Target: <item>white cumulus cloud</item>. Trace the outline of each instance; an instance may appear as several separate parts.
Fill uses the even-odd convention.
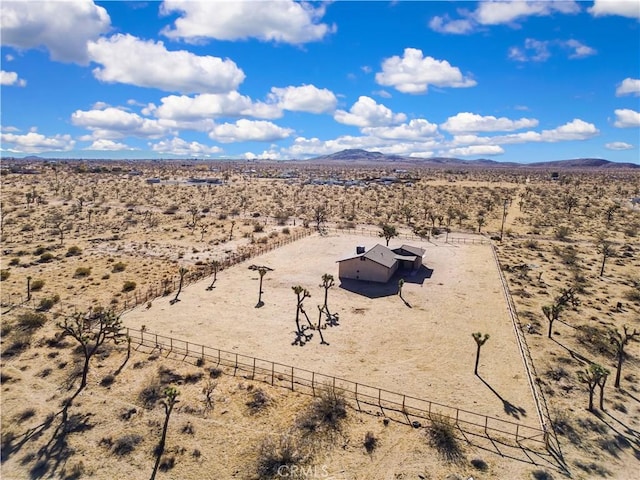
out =
[[[284,139],[288,137],[293,133],[292,129],[281,127],[271,122],[265,121],[253,121],[245,119],[241,119],[233,123],[227,123],[216,125],[209,134],[209,138],[223,143],[227,143],[249,141],[257,141],[266,142]]]
[[[391,127],[368,127],[362,129],[362,133],[375,137],[383,139],[402,140],[414,140],[432,137],[438,133],[438,126],[423,119],[413,119],[406,123]]]
[[[94,76],[101,81],[109,83],[120,83],[183,93],[222,93],[234,90],[245,80],[245,74],[232,60],[209,56],[199,56],[184,50],[168,51],[162,42],[145,41],[128,34],[118,34],[108,38],[102,38],[94,42],[89,42],[88,47],[91,60],[101,65],[93,70]]]
[[[256,118],[269,119],[282,117],[282,110],[276,105],[267,104],[260,102],[253,102],[250,97],[239,94],[236,90],[227,93],[215,94],[201,94],[194,97],[173,95],[162,98],[160,106],[149,106],[145,111],[153,114],[159,118],[180,121],[194,121],[222,117],[251,116]]]
[[[518,20],[531,16],[548,16],[556,12],[567,14],[572,14],[581,11],[579,6],[575,1],[557,0],[542,0],[532,1],[514,0],[510,1],[498,0],[480,2],[478,8],[474,13],[474,17],[480,25],[488,25],[511,24]]]
[[[625,78],[617,88],[616,91],[616,96],[632,95],[639,96],[640,94],[640,79],[629,78]]]
[[[572,59],[577,58],[582,58],[594,55],[598,52],[596,50],[574,39],[571,39],[563,43],[565,46],[572,50],[572,52],[568,57]]]
[[[593,137],[599,134],[599,130],[592,124],[579,119],[575,119],[554,129],[547,130],[543,130],[541,134],[541,141],[549,142],[580,140],[585,140]]]
[[[136,148],[131,147],[123,143],[107,139],[97,139],[88,147],[84,149],[87,150],[112,151],[127,151],[136,150]]]
[[[523,62],[530,61],[541,62],[545,61],[550,57],[549,46],[549,42],[536,40],[528,37],[525,41],[524,48],[514,47],[510,47],[508,57],[512,60]]]
[[[461,112],[449,118],[439,126],[444,130],[454,134],[479,132],[510,131],[535,127],[538,125],[537,119],[521,118],[517,120],[512,120],[505,117],[496,118],[495,116],[483,116],[468,112]]]
[[[0,10],[0,29],[2,33],[2,44],[21,49],[30,49],[44,47],[48,50],[52,59],[56,61],[88,64],[87,42],[96,39],[102,34],[108,32],[111,26],[111,20],[106,10],[102,7],[94,4],[93,0],[69,0],[65,1],[4,1]]]
[[[377,83],[381,85],[392,86],[401,92],[414,94],[427,92],[429,86],[462,88],[475,86],[477,82],[471,78],[463,76],[459,68],[451,66],[447,60],[437,60],[430,56],[424,57],[421,49],[406,48],[402,57],[393,56],[384,60],[382,64],[382,71],[377,73],[375,77]]]
[[[640,127],[640,112],[629,109],[616,109],[614,112],[616,116],[616,121],[614,122],[614,126],[620,128],[636,127]]]
[[[5,86],[14,86],[25,87],[27,83],[26,80],[20,78],[16,72],[10,72],[2,70],[0,73],[0,85]]]
[[[341,110],[337,110],[334,115],[334,119],[339,123],[356,126],[361,128],[366,127],[385,126],[406,121],[406,115],[401,113],[395,114],[387,107],[366,96],[360,96],[357,102],[354,103],[348,112]]]
[[[593,6],[588,9],[588,10],[592,15],[597,17],[599,16],[616,15],[640,19],[640,3],[636,0],[595,0]]]
[[[270,100],[278,104],[280,108],[285,110],[306,112],[319,114],[322,113],[330,113],[334,111],[337,103],[337,99],[334,93],[327,89],[322,89],[318,88],[313,85],[303,85],[301,86],[290,86],[283,88],[273,87],[269,96]]]
[[[630,150],[634,148],[634,145],[624,142],[617,141],[615,142],[610,142],[605,144],[605,148],[612,150],[620,151],[623,150]]]
[[[498,145],[471,145],[471,146],[455,148],[449,150],[448,153],[449,155],[458,156],[466,156],[489,155],[499,155],[504,153],[504,149]]]
[[[181,156],[188,156],[192,157],[207,156],[222,153],[223,150],[217,146],[210,146],[194,141],[188,142],[183,139],[178,137],[167,140],[162,140],[156,143],[151,143],[149,144],[153,152],[164,154],[169,154]]]
[[[48,151],[69,151],[73,149],[75,145],[75,141],[68,134],[62,135],[56,135],[52,137],[48,137],[39,133],[33,131],[26,134],[1,133],[0,138],[3,145],[2,149],[5,151],[20,153],[40,153]]]
[[[242,0],[197,2],[189,0],[165,0],[162,5],[161,12],[168,15],[177,13],[179,15],[173,28],[165,28],[162,33],[170,38],[177,38],[195,42],[210,38],[230,41],[252,38],[256,38],[260,40],[294,44],[300,44],[320,40],[330,33],[335,32],[337,27],[320,22],[325,12],[325,5],[314,6],[307,2],[296,2],[292,0],[266,1],[248,1]]]
[[[72,123],[77,126],[86,128],[92,131],[94,138],[98,138],[116,139],[128,136],[133,136],[145,138],[157,138],[168,133],[170,129],[165,125],[161,124],[158,120],[144,118],[134,113],[129,112],[113,107],[109,107],[101,110],[88,110],[90,111],[77,110],[72,114],[71,119]]]
[[[429,27],[433,30],[440,33],[457,34],[464,34],[471,33],[476,27],[476,25],[472,18],[451,19],[448,14],[443,16],[434,16],[429,22]]]

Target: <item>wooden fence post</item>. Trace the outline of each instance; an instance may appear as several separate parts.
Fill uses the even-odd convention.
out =
[[[272,387],[274,384],[275,364],[276,363],[272,362],[271,379],[271,383]]]
[[[294,368],[292,365],[291,370],[291,390],[294,391]]]

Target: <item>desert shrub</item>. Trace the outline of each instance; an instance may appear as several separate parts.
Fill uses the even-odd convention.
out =
[[[176,460],[174,455],[168,457],[164,457],[159,466],[160,471],[165,472],[175,467]]]
[[[36,279],[31,282],[30,287],[31,291],[41,291],[45,284],[45,281],[40,279]]]
[[[115,273],[121,272],[125,270],[126,268],[126,264],[122,262],[116,262],[112,267],[112,272]]]
[[[371,454],[375,449],[378,445],[378,440],[373,433],[374,432],[369,431],[365,434],[364,441],[364,446],[367,453]]]
[[[78,267],[75,272],[73,276],[75,277],[73,278],[81,278],[89,276],[91,272],[91,267]]]
[[[462,449],[458,440],[455,435],[455,425],[449,417],[445,416],[435,416],[432,420],[430,425],[427,429],[430,444],[431,444],[446,461],[455,463],[460,461],[463,457]]]
[[[325,386],[320,389],[318,397],[314,399],[307,412],[304,413],[299,422],[298,426],[303,429],[312,432],[324,427],[334,430],[339,430],[342,422],[347,416],[347,404],[343,393],[329,386]]]
[[[66,256],[68,257],[81,255],[82,251],[82,250],[80,247],[76,246],[70,246],[67,251]]]
[[[223,372],[223,370],[217,367],[212,367],[208,369],[210,377],[211,378],[215,379],[221,376]]]
[[[29,347],[31,342],[31,333],[25,332],[21,332],[14,336],[11,342],[7,348],[2,352],[2,356],[8,358],[17,355],[21,353]]]
[[[261,389],[255,389],[251,394],[251,399],[246,404],[249,408],[250,414],[255,414],[268,407],[271,402],[270,397]]]
[[[101,382],[100,380],[100,385],[104,387],[108,387],[112,385],[115,381],[115,377],[113,374],[109,374],[102,378]]]
[[[120,456],[126,455],[132,452],[135,448],[142,440],[142,436],[135,434],[127,434],[120,438],[114,443],[113,450],[113,454]]]
[[[16,258],[12,258],[9,262],[9,266],[18,266],[20,263],[20,258],[18,257],[14,257]]]
[[[260,233],[264,231],[264,226],[261,224],[257,223],[253,225],[253,232],[256,233]]]
[[[571,229],[567,226],[558,226],[554,231],[554,235],[556,239],[561,240],[563,241],[568,239],[571,232]]]
[[[282,233],[286,235],[290,234],[290,229],[287,227],[286,227],[282,229]]]
[[[51,297],[48,297],[42,298],[38,306],[37,310],[40,311],[47,311],[51,309],[55,304],[59,302],[60,298],[59,295],[56,294]]]
[[[155,377],[151,381],[150,380],[144,388],[139,392],[138,397],[139,401],[143,404],[144,407],[150,409],[154,407],[157,402],[161,399],[163,394],[162,391],[163,387],[160,382],[159,378]]]
[[[19,328],[23,331],[32,332],[42,327],[46,322],[47,318],[45,314],[38,312],[26,312],[21,314],[17,318],[17,323]]]
[[[70,471],[67,474],[66,469],[63,471],[64,475],[63,480],[77,480],[81,478],[85,477],[86,471],[83,461],[77,462],[79,463],[74,464]]]
[[[35,249],[33,254],[36,256],[40,256],[41,255],[47,251],[47,248],[42,246],[40,246]]]
[[[308,456],[301,447],[298,440],[292,436],[288,435],[283,435],[278,438],[267,437],[261,444],[258,450],[257,473],[259,479],[273,479],[281,477],[283,471],[289,473],[298,469],[292,467],[300,466],[308,460]]]
[[[39,262],[37,263],[47,263],[51,262],[54,258],[54,256],[53,254],[49,252],[46,252],[42,254],[37,261]]]
[[[0,281],[4,281],[8,279],[10,277],[10,273],[9,269],[1,269],[0,272]]]
[[[45,368],[38,373],[37,376],[41,378],[45,378],[49,376],[52,372],[52,369],[47,367],[48,368]],[[51,352],[54,353],[58,353],[56,352]]]
[[[27,408],[21,412],[16,416],[16,420],[20,422],[23,422],[35,416],[36,412],[37,411],[33,408]]]
[[[470,462],[473,467],[481,471],[487,471],[488,469],[488,464],[483,460],[479,458],[475,458],[470,461]]]
[[[185,434],[193,435],[195,434],[195,430],[192,423],[190,422],[188,422],[182,427],[181,432]]]
[[[543,470],[537,469],[539,470],[535,470],[532,472],[532,476],[534,480],[553,480],[554,477],[549,473],[544,470]]]
[[[607,330],[605,329],[590,325],[582,325],[576,328],[578,328],[577,338],[578,342],[588,347],[590,352],[596,352],[603,355],[610,356],[615,356],[615,346],[610,342]]]
[[[135,290],[136,286],[136,282],[132,281],[125,281],[122,288],[122,292],[129,292]]]

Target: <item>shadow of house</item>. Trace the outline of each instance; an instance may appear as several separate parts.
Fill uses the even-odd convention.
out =
[[[425,280],[431,278],[433,270],[422,265],[417,271],[397,270],[388,282],[383,283],[372,281],[368,281],[345,278],[340,278],[340,283],[339,288],[370,298],[376,298],[397,295],[399,291],[398,281],[402,279],[408,284],[423,284]]]

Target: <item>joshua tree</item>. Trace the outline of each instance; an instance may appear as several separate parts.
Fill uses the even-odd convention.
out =
[[[233,238],[233,232],[236,222],[237,221],[233,220],[231,222],[231,227],[229,236],[229,240],[230,242]]]
[[[313,327],[303,307],[303,301],[311,296],[308,290],[299,285],[291,287],[297,297],[297,303],[296,318],[295,318],[297,330],[296,331],[296,338],[292,344],[293,345],[298,345],[302,346],[313,337],[313,333],[305,334],[305,330]],[[300,312],[304,315],[309,325],[305,326],[300,326]]]
[[[548,338],[551,338],[552,332],[552,327],[555,320],[558,320],[561,313],[568,304],[578,305],[578,300],[575,294],[575,288],[570,288],[568,289],[563,289],[560,296],[556,297],[553,304],[544,306],[542,308],[543,313],[549,322]]]
[[[481,229],[483,225],[484,225],[486,221],[484,216],[480,215],[479,215],[476,220],[476,221],[478,225],[478,233],[481,233]]]
[[[548,338],[551,338],[552,332],[552,328],[554,321],[558,319],[564,307],[560,303],[555,302],[551,305],[546,305],[542,307],[542,311],[549,322]]]
[[[199,208],[195,205],[191,205],[188,210],[191,216],[191,223],[190,221],[188,225],[190,229],[191,227],[192,233],[195,228],[197,224],[198,220]]]
[[[608,369],[601,367],[602,369],[601,374],[599,378],[597,383],[600,390],[599,403],[599,408],[604,411],[604,390],[606,382],[610,373]]]
[[[602,255],[602,262],[599,276],[602,277],[604,273],[605,265],[608,258],[615,255],[615,250],[612,243],[603,236],[605,235],[599,235],[596,249],[598,253]]]
[[[184,267],[180,267],[178,272],[180,277],[179,283],[179,287],[175,297],[170,302],[170,304],[174,304],[181,300],[178,298],[181,292],[185,275],[188,273],[188,269]]]
[[[207,288],[207,290],[212,290],[217,279],[217,275],[218,269],[220,265],[220,262],[216,260],[213,260],[211,264],[213,271],[213,278],[211,283]]]
[[[405,282],[404,283],[404,279],[399,279],[398,284],[398,294],[401,299],[402,299],[402,289]]]
[[[161,401],[165,411],[165,418],[161,438],[155,452],[156,454],[156,460],[150,480],[154,480],[159,466],[161,457],[164,451],[169,420],[174,407],[178,402],[177,398],[180,392],[174,387],[168,387],[163,390],[164,399]]]
[[[60,245],[62,245],[64,241],[64,235],[65,231],[69,229],[69,226],[65,224],[65,218],[63,214],[60,210],[56,209],[47,217],[47,223],[51,225],[53,229],[57,232],[60,240]]]
[[[323,274],[322,278],[322,282],[319,286],[325,289],[324,298],[324,304],[322,309],[326,313],[329,318],[331,315],[328,308],[328,293],[329,289],[333,287],[335,283],[333,275],[329,274]]]
[[[258,303],[256,304],[256,308],[260,308],[265,304],[262,302],[261,297],[263,292],[262,288],[263,282],[263,278],[267,272],[274,270],[266,266],[251,265],[248,269],[258,271],[259,275],[259,294]]]
[[[386,241],[386,244],[388,247],[389,243],[390,239],[391,239],[398,236],[398,232],[394,226],[388,224],[384,224],[380,226],[382,230],[379,234],[379,237],[383,237]]]
[[[583,370],[578,372],[578,377],[581,382],[587,384],[589,395],[588,411],[593,411],[593,397],[596,386],[600,383],[603,376],[608,375],[608,371],[600,365],[592,362],[588,367]],[[604,389],[604,382],[602,387]]]
[[[573,195],[568,195],[564,197],[563,201],[564,207],[566,208],[566,212],[569,216],[571,214],[571,210],[575,207],[578,206],[578,199]]]
[[[119,316],[115,314],[112,310],[91,310],[86,313],[76,313],[70,317],[66,317],[63,322],[56,324],[63,330],[63,335],[72,337],[80,344],[81,350],[84,356],[84,361],[80,386],[72,398],[74,398],[85,388],[91,359],[105,342],[110,340],[117,344],[124,336],[122,329],[122,323]]]
[[[478,368],[481,348],[486,342],[489,338],[489,334],[485,334],[483,338],[482,333],[478,332],[472,334],[472,338],[473,337],[477,345],[476,359],[475,362],[474,374],[478,376]]]
[[[616,349],[617,362],[616,376],[614,384],[615,389],[620,387],[621,370],[624,358],[624,348],[628,343],[631,340],[640,335],[640,331],[634,329],[633,332],[629,332],[627,325],[623,325],[623,332],[621,333],[617,330],[610,330],[609,333],[610,342],[614,345]]]
[[[313,210],[314,219],[316,223],[316,228],[320,233],[322,230],[322,224],[326,222],[328,207],[328,202],[316,205]]]

